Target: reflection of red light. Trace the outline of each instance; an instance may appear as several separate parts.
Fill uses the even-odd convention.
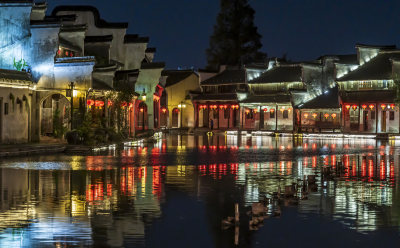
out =
[[[394,173],[394,163],[392,160],[390,163],[389,171],[390,169],[389,173],[389,177],[391,181],[393,181],[395,176]]]
[[[380,166],[380,179],[383,180],[385,179],[386,175],[385,176],[386,172],[385,163],[384,159],[381,159]]]
[[[303,159],[303,163],[306,168],[308,165],[308,157],[304,157]]]
[[[370,178],[373,178],[374,174],[374,168],[373,161],[371,158],[369,161],[368,169],[369,173],[368,173]]]
[[[287,170],[287,175],[291,175],[292,169],[292,161],[288,161],[287,164],[287,168],[286,166]]]
[[[362,160],[361,171],[361,175],[362,177],[366,177],[366,170],[367,164],[366,166],[367,162],[366,164],[366,159],[364,159]]]
[[[160,171],[160,167],[158,166],[153,166],[153,186],[152,184],[153,189],[152,193],[158,197],[159,199],[161,196],[161,186],[162,186],[161,182]]]
[[[315,150],[317,149],[317,144],[315,143],[312,144],[312,149]]]
[[[314,169],[317,165],[317,156],[313,156],[312,159],[312,166]]]
[[[331,155],[331,164],[334,170],[336,167],[336,155]]]
[[[112,196],[112,184],[107,184],[107,196]]]

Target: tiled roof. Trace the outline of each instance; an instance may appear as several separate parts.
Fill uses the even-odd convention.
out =
[[[59,44],[64,47],[68,49],[72,49],[70,50],[81,52],[82,49],[79,47],[66,40],[63,38],[59,37]]]
[[[142,63],[141,65],[141,69],[161,69],[165,67],[165,63],[163,62],[153,62],[149,63]]]
[[[113,88],[106,83],[95,78],[93,78],[92,85],[93,89],[96,90],[113,90]]]
[[[371,48],[382,49],[396,49],[396,45],[372,45],[357,43],[356,46],[357,47]]]
[[[124,43],[148,43],[149,41],[149,37],[141,37],[136,34],[128,34],[126,35],[125,35],[124,39]]]
[[[335,59],[336,64],[337,63],[346,64],[358,64],[358,59],[357,54],[346,54],[342,55],[324,55],[319,57],[318,60],[321,60],[325,58],[331,58]]]
[[[338,59],[337,63],[348,64],[358,64],[358,58],[357,54],[348,54],[346,55],[336,55],[336,56]]]
[[[284,65],[286,66],[278,66],[271,69],[263,73],[257,78],[250,81],[249,84],[258,84],[269,83],[290,82],[301,82],[302,80],[302,68],[300,65],[288,66]]]
[[[225,94],[204,94],[198,95],[193,97],[193,101],[237,101],[237,95],[234,93],[229,93]]]
[[[360,65],[357,69],[346,74],[342,77],[337,79],[337,81],[352,81],[373,80],[377,80],[392,79],[392,66],[391,59],[400,59],[400,50],[396,50],[398,51],[384,52],[380,53],[375,57],[361,66]]]
[[[92,6],[78,5],[71,5],[67,6],[65,5],[63,6],[58,6],[53,9],[52,14],[54,16],[56,16],[58,12],[67,11],[77,12],[80,11],[87,12],[89,11],[93,13],[96,27],[103,28],[115,28],[120,29],[118,28],[124,29],[128,28],[128,23],[110,23],[100,18],[100,15],[98,9]]]
[[[190,70],[164,70],[161,75],[163,76],[167,76],[166,84],[165,87],[168,87],[180,82],[187,78],[191,75],[194,74],[198,77],[196,73],[194,71]]]
[[[22,71],[12,70],[0,69],[0,79],[7,80],[17,80],[29,82],[33,82],[32,81],[31,75],[24,71]]]
[[[102,36],[86,36],[84,41],[86,42],[84,43],[88,43],[105,42],[111,42],[113,38],[113,35],[106,35]]]
[[[328,92],[321,95],[303,104],[298,106],[298,108],[303,109],[312,109],[329,108],[327,109],[334,108],[338,108],[340,107],[339,96],[338,88],[336,87],[331,89]]]
[[[355,102],[362,103],[369,102],[373,103],[380,102],[394,102],[395,98],[396,98],[396,94],[394,91],[388,90],[373,90],[369,91],[351,91],[341,92],[340,96],[342,102],[353,103],[357,103]]]
[[[290,95],[286,94],[273,94],[269,95],[251,95],[249,96],[245,99],[239,102],[244,103],[276,103],[291,102],[291,98]]]
[[[74,25],[68,24],[62,24],[60,30],[62,32],[83,32],[87,31],[87,25],[85,24],[72,24]]]
[[[147,47],[149,48],[146,48],[145,52],[148,53],[155,53],[156,52],[156,48],[152,47]]]
[[[226,69],[220,73],[202,82],[201,81],[201,85],[212,85],[241,84],[245,84],[246,80],[246,74],[244,69]]]

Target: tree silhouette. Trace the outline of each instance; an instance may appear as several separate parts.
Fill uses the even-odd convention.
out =
[[[207,54],[208,66],[206,67],[215,69],[222,65],[239,65],[251,62],[260,62],[264,60],[267,55],[259,51],[262,47],[261,41],[261,35],[258,33],[257,28],[254,24],[254,16],[255,12],[253,8],[249,5],[248,0],[220,0],[220,12],[217,17],[217,21],[214,27],[214,32],[210,38],[210,45],[206,52]]]

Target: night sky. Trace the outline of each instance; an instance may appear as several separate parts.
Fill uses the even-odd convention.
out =
[[[341,54],[354,53],[354,47],[356,43],[387,45],[395,44],[400,46],[400,0],[337,0],[333,1],[325,0],[250,0],[251,4],[256,11],[255,22],[262,36],[263,50],[270,56],[282,56],[285,52],[290,60],[309,60],[314,59],[324,54]],[[212,32],[219,8],[219,0],[82,0],[48,0],[49,6],[49,12],[57,5],[94,5],[99,9],[102,18],[111,22],[129,22],[129,33],[137,33],[141,35],[151,37],[149,46],[157,48],[156,60],[166,62],[168,68],[175,68],[179,66],[183,68],[203,68],[206,64],[205,51],[209,43],[209,37]]]

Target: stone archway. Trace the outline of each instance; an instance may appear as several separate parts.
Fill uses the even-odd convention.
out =
[[[163,127],[164,128],[168,126],[168,118],[169,112],[167,108],[163,107],[161,110],[160,117],[160,127]]]
[[[54,136],[58,129],[62,127],[66,129],[69,125],[70,119],[70,102],[65,96],[61,94],[56,93],[48,96],[43,99],[40,104],[40,136]]]
[[[138,130],[144,130],[148,128],[148,111],[147,106],[144,102],[140,102],[138,106],[138,121],[137,126]]]
[[[178,128],[179,126],[179,114],[180,112],[178,108],[174,108],[172,111],[172,128]]]

